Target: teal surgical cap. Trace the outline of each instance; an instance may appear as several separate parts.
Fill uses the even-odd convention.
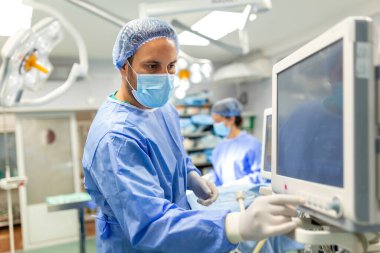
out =
[[[227,99],[220,100],[215,103],[212,108],[212,113],[214,113],[225,117],[240,116],[243,108],[242,104],[236,99],[234,98],[225,98]]]
[[[158,38],[167,38],[172,40],[175,44],[178,52],[179,48],[179,43],[177,35],[174,29],[166,22],[162,20],[155,18],[142,18],[140,19],[136,19],[129,22],[121,29],[116,39],[113,50],[113,64],[117,69],[121,69],[129,58],[134,55],[139,48],[145,43]]]

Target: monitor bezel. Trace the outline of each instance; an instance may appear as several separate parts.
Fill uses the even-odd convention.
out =
[[[369,177],[360,179],[369,183],[366,190],[369,196],[367,200],[360,200],[358,189],[367,187],[358,185],[358,174],[355,174],[355,163],[357,166],[357,160],[364,158],[356,156],[358,141],[355,137],[355,132],[366,130],[355,129],[357,112],[360,107],[355,89],[357,78],[355,70],[356,62],[355,50],[361,34],[355,30],[360,25],[373,26],[371,19],[366,17],[350,17],[330,29],[273,66],[272,75],[272,176],[272,190],[276,193],[282,193],[300,195],[306,198],[306,200],[316,199],[322,203],[329,203],[335,198],[339,199],[343,212],[332,219],[336,225],[345,229],[357,231],[370,224],[376,223],[380,213],[378,203],[374,201],[377,195],[376,179],[376,172],[371,169],[376,167],[375,146],[371,141],[376,139],[376,130],[375,117],[368,117],[367,123],[368,139],[359,144],[365,144],[365,148],[369,150],[367,159],[368,161],[366,171]],[[306,58],[340,40],[343,40],[343,80],[344,84],[343,91],[343,162],[344,163],[343,188],[321,184],[283,176],[277,174],[277,156],[278,124],[277,113],[278,109],[277,92],[277,75],[287,69]],[[369,69],[367,78],[368,84],[368,98],[367,105],[368,115],[375,116],[375,94],[373,69]],[[373,59],[368,64],[373,67],[374,63],[376,45],[371,39],[375,38],[368,27],[368,41],[364,41],[367,45]],[[329,215],[319,213],[318,209],[308,205],[306,209],[311,209],[319,219],[331,221]],[[363,203],[368,209],[363,216]]]
[[[271,172],[265,171],[264,169],[265,153],[266,137],[267,121],[267,117],[270,116],[272,117],[272,108],[265,108],[263,116],[264,116],[263,123],[263,131],[262,143],[261,162],[261,174],[262,178],[268,179],[271,180]],[[272,143],[269,144],[272,145]]]

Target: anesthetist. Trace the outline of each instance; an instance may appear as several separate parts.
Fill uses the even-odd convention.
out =
[[[216,185],[243,184],[258,184],[266,182],[260,175],[261,155],[261,150],[262,146],[259,140],[245,131],[241,131],[242,119],[241,114],[243,106],[237,99],[231,97],[217,101],[213,106],[211,110],[214,122],[213,127],[215,133],[225,139],[214,148],[212,155],[212,162],[214,170],[215,180]]]
[[[259,197],[243,212],[233,213],[226,211],[190,210],[185,193],[187,189],[194,191],[200,204],[209,205],[215,201],[218,195],[215,185],[202,178],[199,171],[193,164],[184,150],[180,130],[178,113],[173,105],[169,102],[173,89],[173,81],[179,48],[178,38],[172,27],[164,21],[154,18],[143,18],[128,22],[121,30],[116,39],[113,52],[113,63],[120,72],[121,80],[120,89],[109,96],[99,109],[90,129],[84,150],[83,163],[86,189],[100,209],[96,222],[97,226],[97,252],[107,253],[180,252],[186,253],[195,252],[228,252],[236,247],[239,242],[246,240],[259,240],[266,237],[290,232],[298,225],[291,219],[297,215],[295,206],[304,202],[296,196],[278,195]]]

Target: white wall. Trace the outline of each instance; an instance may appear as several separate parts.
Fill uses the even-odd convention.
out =
[[[221,99],[229,97],[236,97],[237,93],[236,89],[234,85],[223,85],[212,83],[201,83],[199,84],[192,84],[187,94],[192,95],[190,94],[198,93],[204,91],[204,90],[211,91],[212,95],[211,99],[212,99],[211,103]]]
[[[246,92],[248,96],[248,101],[244,108],[244,112],[255,115],[255,123],[253,135],[257,138],[261,140],[262,138],[263,116],[264,109],[271,107],[272,103],[272,86],[271,79],[267,79],[258,83],[250,84],[245,84],[241,85],[240,90],[242,92]]]

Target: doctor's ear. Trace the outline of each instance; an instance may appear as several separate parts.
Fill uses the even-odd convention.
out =
[[[131,68],[130,65],[134,64],[133,63],[133,59],[134,57],[132,56],[130,57],[129,57],[123,66],[120,70],[121,74],[126,75]]]
[[[128,71],[128,64],[126,64],[128,63],[124,64],[122,68],[121,67],[120,72],[123,76],[127,75]]]

